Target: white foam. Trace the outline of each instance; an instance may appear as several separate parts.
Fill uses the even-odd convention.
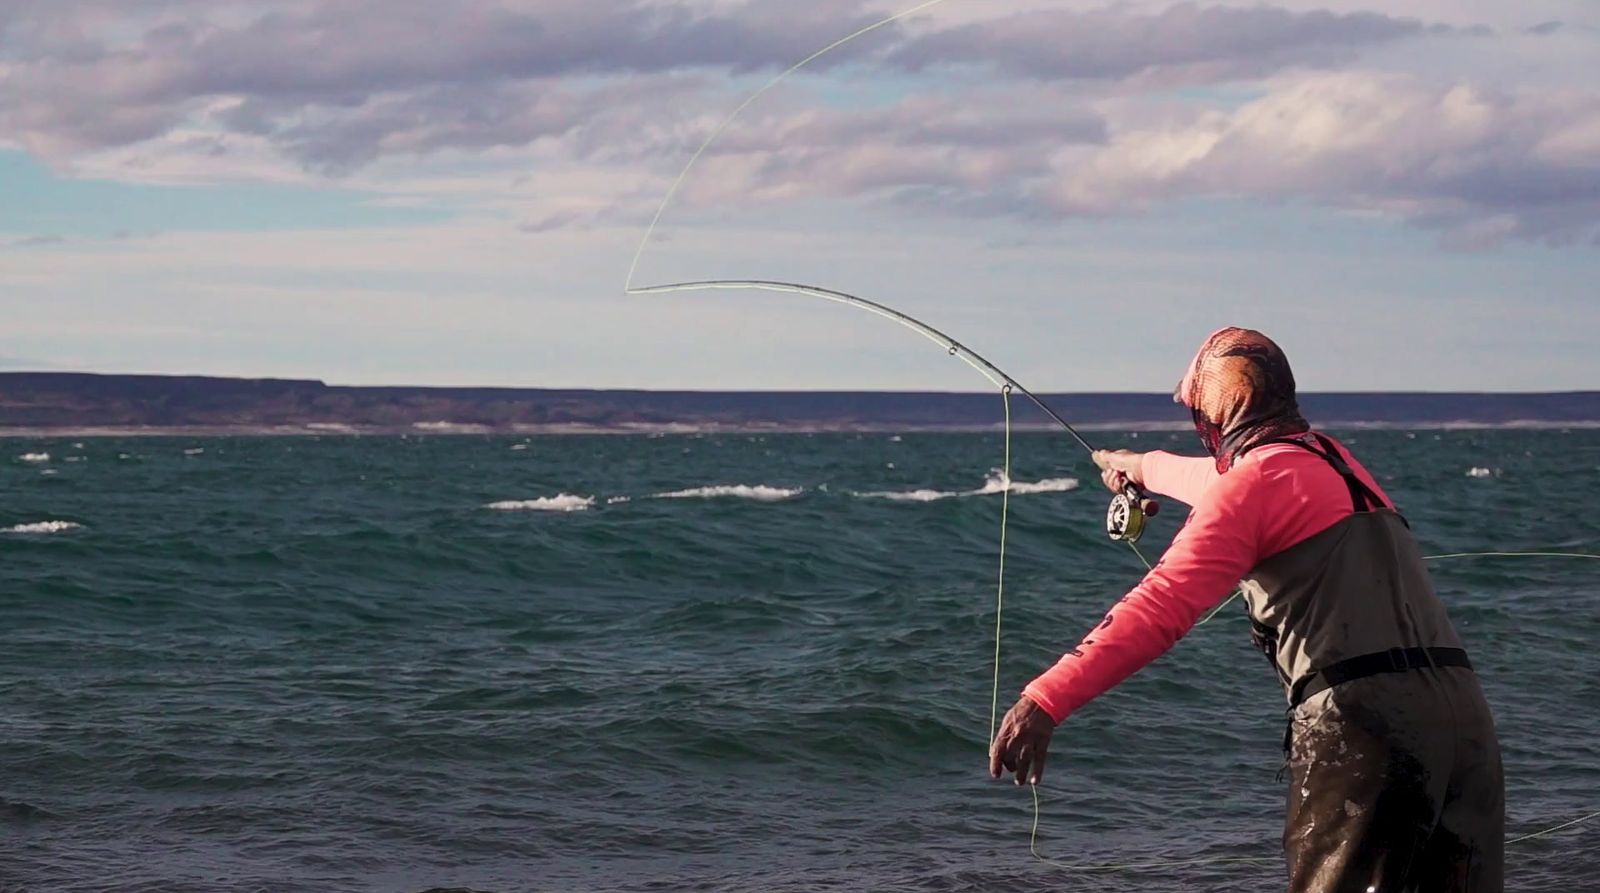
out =
[[[529,445],[525,443],[518,443],[520,444],[515,444],[510,447],[510,451],[525,451],[529,449]]]
[[[66,532],[82,528],[83,525],[73,522],[52,520],[48,521],[17,525],[0,531],[0,533],[15,534],[52,534]]]
[[[188,456],[195,456],[205,454],[205,448],[193,448],[183,450],[183,455]]]
[[[1494,474],[1491,469],[1483,467],[1473,467],[1466,472],[1467,476],[1473,478],[1486,478],[1490,477]]]
[[[1035,482],[1018,482],[1010,480],[996,469],[986,479],[983,486],[975,490],[959,491],[944,491],[928,489],[899,491],[853,492],[856,497],[911,502],[931,502],[945,499],[993,495],[1009,491],[1015,495],[1067,492],[1078,488],[1081,482],[1072,478],[1058,478],[1046,479]]]
[[[51,457],[49,453],[26,453],[19,456],[18,459],[23,462],[32,463],[45,463],[50,461]]]
[[[787,489],[760,485],[755,486],[733,485],[731,486],[710,486],[658,494],[652,497],[658,499],[727,498],[741,498],[767,502],[775,502],[792,498],[804,492],[802,488]]]
[[[498,511],[527,511],[570,512],[583,511],[592,507],[596,501],[594,497],[580,496],[568,494],[559,494],[558,496],[516,501],[504,501],[487,504],[486,508]]]
[[[485,425],[469,423],[458,423],[446,421],[413,422],[412,428],[418,431],[428,433],[467,434],[489,433],[491,429]]]
[[[892,491],[860,492],[851,494],[863,498],[883,499],[897,501],[928,502],[968,495],[964,493],[924,489],[912,491]]]
[[[1012,483],[1011,492],[1016,495],[1068,492],[1077,489],[1080,481],[1070,478],[1060,478],[1056,479],[1047,479],[1035,482]]]

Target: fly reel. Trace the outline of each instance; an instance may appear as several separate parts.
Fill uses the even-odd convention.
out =
[[[1112,498],[1108,507],[1106,518],[1106,532],[1112,540],[1136,543],[1145,532],[1147,518],[1157,515],[1160,504],[1147,497],[1137,488],[1130,484]]]

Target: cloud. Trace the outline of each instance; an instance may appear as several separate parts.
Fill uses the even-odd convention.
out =
[[[23,248],[48,247],[60,245],[67,241],[64,236],[57,234],[44,234],[18,238],[10,241],[10,247]]]
[[[222,107],[229,111],[207,122],[231,132],[272,137],[289,155],[322,172],[345,172],[384,154],[523,144],[580,124],[591,115],[574,83],[596,79],[626,81],[696,73],[743,74],[777,69],[880,17],[858,0],[814,0],[805,4],[695,3],[684,0],[520,0],[457,0],[305,0],[209,5],[187,0],[59,4],[24,0],[12,11],[15,49],[0,51],[0,135],[55,160],[157,138]],[[1120,79],[1153,71],[1180,72],[1190,80],[1258,74],[1347,57],[1362,48],[1447,29],[1375,13],[1343,14],[1179,5],[1152,16],[1110,7],[1090,12],[1041,10],[974,24],[897,23],[816,62],[814,71],[851,63],[909,72],[954,63],[980,63],[1026,77]],[[660,91],[635,87],[633,92],[597,90],[588,101],[658,103]]]
[[[780,11],[760,2],[712,13],[678,2],[624,2],[597,4],[584,0],[548,0],[510,5],[482,0],[442,3],[420,0],[326,0],[290,5],[284,12],[262,3],[244,7],[264,12],[233,26],[208,18],[202,5],[158,4],[147,8],[166,12],[166,19],[131,42],[96,41],[83,30],[95,14],[78,23],[40,6],[27,7],[37,27],[0,70],[0,133],[45,156],[61,156],[150,139],[178,126],[199,106],[222,97],[244,101],[248,106],[232,123],[260,130],[278,128],[302,113],[327,118],[414,91],[437,96],[544,78],[572,78],[709,69],[741,73],[784,64],[871,20],[854,0],[830,0]],[[848,62],[853,54],[842,51],[826,64]],[[113,13],[92,4],[100,19]]]
[[[1327,205],[1373,212],[1445,231],[1450,242],[1471,248],[1515,236],[1559,242],[1593,239],[1600,230],[1600,94],[1577,92],[1556,95],[1497,92],[1466,85],[1441,86],[1398,75],[1354,72],[1295,78],[1235,110],[1198,113],[1163,123],[1118,126],[1109,144],[1088,158],[1065,162],[1045,201],[1062,214],[1121,213],[1164,200],[1197,196],[1238,196],[1273,199],[1305,198]]]
[[[1383,13],[1315,8],[1139,3],[1094,8],[1037,6],[908,19],[819,63],[833,80],[800,79],[764,98],[709,153],[680,198],[701,207],[833,198],[897,203],[922,215],[1039,217],[1131,213],[1192,195],[1306,199],[1437,228],[1462,245],[1509,238],[1588,239],[1593,229],[1596,137],[1593,93],[1455,85],[1460,77],[1340,69],[1412,49],[1405,41],[1432,36],[1431,51],[1487,31]],[[237,179],[301,183],[339,176],[382,200],[437,197],[499,213],[530,233],[638,219],[725,110],[758,79],[882,14],[884,6],[853,0],[782,4],[742,0],[278,0],[77,0],[12,0],[0,14],[0,139],[78,173],[172,183]],[[1539,44],[1586,40],[1542,14],[1494,39]],[[1151,85],[1231,83],[1232,87],[1157,100]]]
[[[1452,28],[1373,12],[1337,14],[1323,10],[1298,12],[1263,6],[1239,8],[1182,3],[1155,14],[1137,14],[1113,7],[1084,12],[1063,9],[1033,10],[993,20],[943,29],[911,39],[887,55],[890,62],[912,70],[956,64],[982,64],[1016,76],[1052,79],[1121,79],[1157,71],[1182,80],[1208,81],[1264,75],[1287,67],[1327,65],[1348,60],[1364,49],[1427,34],[1443,35],[1464,33]]]
[[[724,139],[684,191],[685,202],[707,204],[776,201],[792,198],[853,197],[893,194],[902,190],[937,190],[953,199],[1008,192],[1017,185],[1050,173],[1050,161],[1065,145],[1097,145],[1106,139],[1103,120],[1079,98],[1054,88],[1035,85],[1024,89],[984,89],[913,96],[886,106],[858,110],[812,109],[754,117]]]

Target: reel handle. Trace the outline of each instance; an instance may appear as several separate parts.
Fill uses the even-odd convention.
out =
[[[1129,482],[1124,489],[1124,493],[1139,506],[1142,512],[1148,517],[1153,517],[1159,514],[1161,504],[1137,486]]]

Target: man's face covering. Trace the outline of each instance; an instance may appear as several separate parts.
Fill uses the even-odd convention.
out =
[[[1310,428],[1298,409],[1295,381],[1286,356],[1276,344],[1258,331],[1229,327],[1213,333],[1200,348],[1173,397],[1189,408],[1203,446],[1216,460],[1218,472],[1227,472],[1237,457],[1263,441],[1303,433]]]

